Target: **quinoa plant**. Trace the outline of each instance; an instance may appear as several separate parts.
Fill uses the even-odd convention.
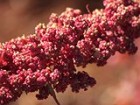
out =
[[[137,48],[134,43],[135,39],[137,39],[140,35],[140,5],[137,1],[131,0],[103,0],[104,8],[102,9],[97,9],[87,14],[82,14],[79,9],[66,8],[66,10],[58,16],[58,15],[53,13],[50,17],[50,20],[48,24],[40,24],[35,27],[35,32],[28,36],[24,36],[16,38],[4,43],[0,43],[0,105],[4,105],[16,100],[20,97],[23,92],[28,93],[38,91],[38,94],[36,94],[37,99],[41,100],[46,98],[50,95],[54,98],[58,105],[60,105],[56,97],[55,92],[64,92],[69,85],[71,87],[72,91],[77,93],[81,89],[87,90],[88,88],[93,86],[96,84],[96,80],[92,77],[85,71],[77,71],[76,68],[80,66],[84,68],[87,65],[91,63],[96,63],[98,67],[106,64],[108,59],[112,56],[117,52],[121,53],[136,54]]]

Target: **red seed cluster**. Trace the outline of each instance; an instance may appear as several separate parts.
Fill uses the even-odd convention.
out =
[[[58,104],[54,91],[59,92],[64,92],[69,85],[73,92],[77,92],[81,89],[87,90],[87,88],[92,86],[96,83],[95,79],[89,76],[85,71],[81,72],[76,70],[76,67],[80,66],[84,67],[90,63],[95,63],[99,66],[103,66],[111,56],[115,54],[115,52],[133,54],[138,50],[133,41],[140,36],[140,4],[131,0],[104,0],[105,9],[95,10],[91,13],[87,14],[82,14],[80,10],[77,9],[67,8],[66,11],[57,16],[57,14],[52,14],[50,17],[50,21],[47,25],[39,24],[35,29],[35,33],[26,37],[23,36],[9,41],[1,44],[0,51],[0,105],[3,105],[16,100],[24,92],[28,93],[38,91],[38,94],[35,96],[39,99],[46,99],[49,95],[53,96]]]

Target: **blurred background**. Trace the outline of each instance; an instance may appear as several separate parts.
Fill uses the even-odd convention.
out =
[[[56,94],[59,101],[60,101],[61,105],[140,105],[140,63],[139,65],[140,59],[140,50],[138,50],[137,54],[129,56],[127,55],[128,54],[124,55],[117,54],[110,59],[109,60],[107,65],[103,67],[97,67],[95,64],[89,65],[85,68],[77,68],[77,69],[86,71],[97,80],[97,84],[92,88],[90,88],[86,91],[80,91],[80,93],[72,93],[70,88],[69,87],[65,93],[60,93]],[[49,17],[51,13],[56,13],[60,14],[67,7],[77,8],[82,9],[83,13],[87,13],[86,6],[88,4],[91,11],[95,9],[96,8],[101,8],[103,7],[102,2],[102,0],[0,0],[0,42],[4,42],[9,40],[23,35],[23,34],[28,35],[34,33],[34,28],[37,24],[41,22],[46,23],[49,21]],[[56,105],[56,104],[52,97],[49,97],[49,98],[45,100],[39,101],[35,98],[35,93],[32,93],[28,94],[24,94],[15,102],[8,104],[11,105]],[[137,46],[138,45],[140,44],[140,39],[136,41]]]

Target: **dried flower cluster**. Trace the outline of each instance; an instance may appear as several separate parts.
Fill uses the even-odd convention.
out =
[[[73,92],[77,92],[81,89],[87,90],[87,87],[92,86],[96,83],[95,79],[91,77],[85,72],[76,71],[75,66],[80,66],[84,67],[90,63],[95,63],[99,66],[103,66],[111,56],[115,54],[115,52],[133,54],[138,50],[133,41],[140,36],[140,4],[131,0],[104,0],[105,9],[95,10],[91,13],[87,14],[81,14],[81,10],[75,9],[67,8],[65,12],[58,16],[55,14],[50,15],[50,22],[46,26],[43,24],[39,24],[35,29],[35,33],[26,37],[23,36],[19,38],[13,39],[5,43],[1,43],[0,50],[0,105],[3,105],[15,100],[21,96],[22,92],[26,92],[26,93],[38,91],[39,93],[35,96],[39,99],[47,99],[48,95],[52,95],[58,104],[54,91],[59,92],[63,92],[66,90],[67,86],[71,87]]]

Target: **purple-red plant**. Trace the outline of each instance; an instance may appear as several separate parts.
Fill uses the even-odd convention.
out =
[[[26,37],[24,36],[14,39],[10,40],[9,42],[1,43],[0,50],[0,105],[4,105],[12,101],[15,101],[24,92],[28,93],[38,91],[38,94],[35,96],[39,99],[47,99],[48,95],[52,95],[57,103],[58,105],[59,103],[56,98],[54,91],[59,92],[63,92],[66,90],[67,86],[71,87],[73,92],[77,92],[81,89],[87,90],[87,87],[91,87],[95,85],[96,82],[94,78],[90,77],[84,70],[83,72],[77,71],[75,67],[80,66],[84,67],[90,63],[95,63],[99,66],[105,65],[108,59],[117,52],[124,53],[133,54],[138,50],[133,41],[140,36],[140,4],[132,0],[104,0],[105,9],[95,10],[91,13],[87,14],[81,14],[81,11],[77,9],[67,8],[65,12],[61,13],[61,15],[53,14],[50,17],[50,21],[47,25],[39,24],[35,29],[35,33]]]

